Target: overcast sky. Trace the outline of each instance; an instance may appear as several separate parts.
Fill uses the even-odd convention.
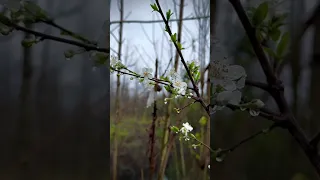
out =
[[[164,23],[151,23],[149,24],[124,24],[123,29],[123,35],[124,43],[122,51],[122,59],[128,66],[137,60],[138,67],[141,68],[147,66],[154,69],[154,61],[158,56],[162,69],[166,67],[172,55],[175,56],[174,52],[170,53],[170,45],[173,45],[168,40],[169,36],[166,34],[164,35]],[[149,5],[155,1],[137,0],[124,0],[124,17],[128,20],[160,20],[160,15],[156,12],[152,12],[151,6]],[[192,53],[192,40],[197,39],[198,35],[197,20],[192,20],[183,22],[182,43],[186,49],[182,51],[184,56],[187,61],[197,58],[197,42],[194,42],[196,53]],[[117,51],[118,49],[118,44],[115,38],[119,38],[118,31],[118,24],[111,24],[110,30],[112,31],[110,43],[111,48]],[[118,7],[118,0],[111,0],[111,12],[110,21],[116,21],[120,19],[120,15]],[[174,12],[172,19],[177,19],[177,15],[174,11],[174,5],[172,0],[164,0],[160,2],[162,9],[165,13],[169,8]],[[185,2],[184,17],[194,17],[194,14],[192,0],[186,0]],[[177,32],[177,22],[173,22],[171,27],[173,33]],[[150,41],[154,40],[156,43],[156,53],[153,45]],[[179,6],[176,6],[177,12],[179,12]]]

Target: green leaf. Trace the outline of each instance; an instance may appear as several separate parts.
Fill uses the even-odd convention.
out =
[[[284,25],[284,21],[287,17],[289,15],[285,14],[280,14],[282,15],[274,16],[272,17],[271,22],[271,26],[274,28],[278,28],[283,25]]]
[[[283,34],[279,43],[277,47],[277,55],[280,57],[282,57],[284,54],[288,46],[289,40],[289,33],[287,32]]]
[[[172,42],[176,42],[177,41],[176,36],[178,34],[174,33],[175,34],[171,35],[171,40]]]
[[[173,14],[170,9],[166,12],[166,17],[168,22],[170,18]]]
[[[207,118],[204,116],[202,116],[199,121],[199,122],[201,126],[205,126],[207,123]]]
[[[164,87],[167,91],[171,93],[172,91],[171,87],[169,85],[165,85]]]
[[[269,33],[270,36],[273,41],[278,41],[281,35],[281,31],[278,29],[272,29]]]
[[[153,10],[153,11],[151,12],[156,11],[158,12],[159,10],[155,2],[154,4],[150,4],[150,5]]]
[[[201,134],[200,133],[196,133],[195,135],[197,139],[201,139]]]
[[[199,72],[201,71],[197,71],[194,76],[194,80],[196,81],[200,80],[201,73]]]
[[[36,41],[28,39],[23,39],[25,40],[22,40],[21,44],[22,46],[27,48],[31,47],[34,43]]]
[[[68,50],[64,52],[64,55],[66,59],[68,59],[72,58],[75,54],[76,53],[72,50]]]
[[[194,134],[191,133],[189,134],[190,136],[191,137],[195,139],[196,139],[196,136]]]
[[[179,49],[180,50],[186,49],[182,47],[181,43],[177,42],[177,45]]]
[[[102,65],[106,65],[108,61],[108,57],[109,58],[105,53],[99,52],[94,52],[90,55],[92,59],[96,66]],[[124,67],[126,66],[122,66],[118,65],[117,68],[119,70],[123,68]],[[78,55],[78,52],[77,53]]]
[[[37,18],[42,19],[47,19],[47,13],[39,6],[35,3],[31,1],[24,1],[23,6],[26,11],[32,14]]]
[[[273,50],[267,47],[263,47],[264,51],[271,57],[273,58],[277,58],[277,56]]]
[[[264,21],[267,16],[268,12],[268,2],[263,2],[265,3],[261,3],[258,7],[254,13],[252,20],[252,22],[254,26],[258,26]]]
[[[179,131],[179,129],[175,126],[171,126],[171,130],[176,133],[180,132]]]

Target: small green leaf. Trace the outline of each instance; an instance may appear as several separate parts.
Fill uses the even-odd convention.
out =
[[[204,116],[202,116],[199,121],[199,122],[201,126],[205,126],[207,123],[207,118]]]
[[[201,139],[201,134],[200,133],[196,133],[195,135],[197,139]]]
[[[169,21],[171,16],[173,15],[173,14],[170,9],[166,12],[166,17],[168,22]]]
[[[171,130],[176,133],[180,132],[179,131],[179,129],[175,126],[171,126]]]
[[[36,41],[28,39],[23,39],[25,40],[22,40],[21,44],[22,46],[27,48],[31,47],[34,43]]]
[[[177,42],[177,45],[179,49],[180,50],[186,49],[182,47],[181,43]]]
[[[159,10],[155,2],[154,4],[150,4],[150,5],[153,10],[153,11],[151,12],[156,11],[158,12]]]
[[[278,29],[272,29],[269,33],[270,36],[273,41],[278,41],[281,35],[281,31]]]
[[[72,58],[75,54],[76,53],[72,50],[68,50],[64,52],[64,55],[66,59],[68,59]]]
[[[199,160],[200,160],[200,155],[198,154],[196,154],[196,159]]]
[[[273,58],[277,58],[277,56],[273,50],[267,47],[263,47],[264,51],[271,57]]]
[[[169,85],[165,85],[164,87],[168,92],[172,92],[171,87]]]
[[[190,137],[194,138],[195,140],[196,138],[196,136],[194,134],[190,133]]]
[[[280,14],[282,15],[274,16],[272,17],[271,22],[271,26],[274,28],[278,28],[283,25],[284,25],[284,21],[286,17],[287,18],[288,15],[286,14]]]
[[[30,1],[24,1],[23,4],[24,9],[28,12],[40,19],[47,19],[47,13],[39,6],[35,3]]]
[[[201,73],[199,72],[201,71],[197,71],[194,76],[194,80],[196,81],[200,80]]]
[[[261,3],[258,7],[254,13],[252,20],[253,25],[255,26],[259,26],[264,21],[267,16],[268,12],[268,2],[263,2],[265,3]]]
[[[176,35],[178,34],[174,33],[175,34],[171,35],[171,40],[172,42],[176,42]]]
[[[284,54],[287,48],[289,41],[289,33],[287,32],[283,34],[279,43],[277,47],[277,55],[280,57],[282,57]]]

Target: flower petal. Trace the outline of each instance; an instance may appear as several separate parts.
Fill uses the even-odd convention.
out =
[[[245,76],[246,76],[246,74],[245,70],[242,66],[238,65],[232,65],[227,67],[227,72],[225,74],[226,77],[232,80],[237,80],[242,77]]]
[[[239,91],[233,91],[230,97],[231,99],[230,98],[229,103],[235,105],[239,105],[240,101],[241,101],[241,97],[242,93]]]
[[[226,91],[219,93],[218,94],[216,100],[222,105],[229,103],[234,105],[238,105],[240,103],[241,99],[241,94],[242,94],[241,92],[236,90],[237,91]]]
[[[232,91],[237,89],[237,87],[234,81],[225,79],[215,79],[213,82],[214,86],[219,85],[223,87],[226,91]]]
[[[240,78],[236,83],[237,89],[241,89],[245,87],[245,84],[246,76],[244,76]]]
[[[145,107],[149,107],[154,103],[155,97],[155,91],[150,91],[147,101],[147,106]]]

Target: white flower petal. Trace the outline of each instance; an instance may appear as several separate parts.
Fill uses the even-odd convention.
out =
[[[216,99],[218,103],[219,101],[219,104],[224,105],[228,103],[235,105],[238,105],[240,103],[241,99],[241,92],[239,91],[223,91],[225,92],[218,93],[217,97]]]
[[[213,84],[216,85],[220,85],[222,87],[227,91],[232,91],[237,89],[237,87],[234,81],[221,79],[216,79],[214,82],[213,80]]]
[[[184,128],[189,132],[193,130],[193,127],[187,122],[185,123],[183,123],[183,128]]]
[[[250,109],[249,112],[251,116],[258,116],[260,113],[260,111],[258,111]]]
[[[236,83],[237,89],[241,89],[245,87],[246,76],[244,76],[240,78]]]
[[[230,97],[231,99],[230,98],[229,103],[235,105],[239,105],[240,101],[241,101],[241,97],[242,93],[239,91],[233,91]]]
[[[154,91],[150,91],[147,101],[147,106],[145,107],[149,107],[154,103],[155,99],[155,96],[156,92]]]
[[[242,66],[238,65],[232,65],[227,67],[226,77],[231,79],[232,80],[237,80],[242,77],[245,76],[246,76],[246,74],[245,70]]]
[[[225,91],[218,93],[216,98],[216,102],[217,101],[219,105],[224,105],[228,103],[230,99],[230,97],[232,93],[231,91]]]

